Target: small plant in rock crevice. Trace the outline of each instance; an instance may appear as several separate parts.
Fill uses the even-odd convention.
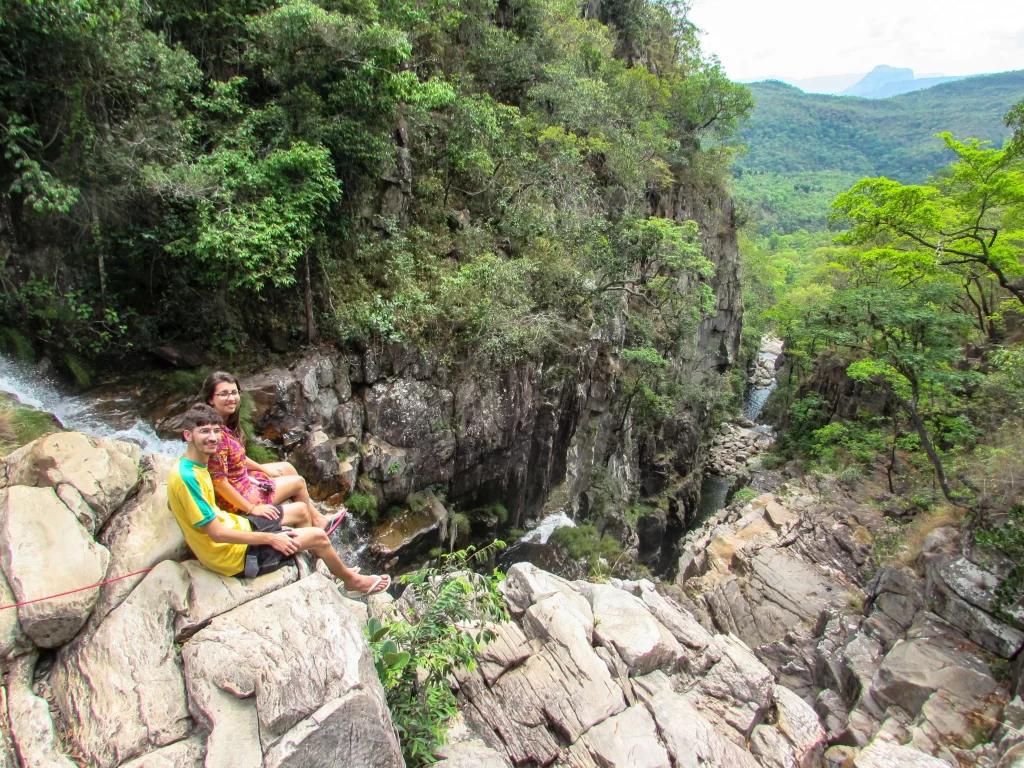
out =
[[[445,742],[450,720],[457,714],[456,698],[450,686],[451,677],[460,669],[471,671],[476,667],[476,655],[495,635],[489,627],[509,619],[508,610],[498,587],[504,576],[496,570],[488,574],[474,572],[473,567],[487,563],[495,550],[504,548],[504,542],[496,541],[479,551],[472,547],[447,555],[439,553],[440,566],[425,568],[400,578],[412,594],[404,600],[412,609],[392,620],[369,619],[366,629],[377,672],[385,691],[407,765],[416,768],[434,762],[433,753]]]

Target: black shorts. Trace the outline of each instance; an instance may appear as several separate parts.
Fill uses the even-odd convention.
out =
[[[288,560],[292,558],[283,554],[269,545],[248,545],[246,550],[244,571],[238,577],[253,578],[278,570]],[[250,522],[253,532],[263,532],[276,533],[282,531],[282,524],[283,510],[281,506],[276,505],[280,517],[273,519],[256,516],[245,516]]]

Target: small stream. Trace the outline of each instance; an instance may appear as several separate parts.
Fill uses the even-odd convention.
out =
[[[702,480],[699,503],[692,522],[688,527],[692,529],[697,527],[727,504],[734,479],[711,473],[706,473]],[[767,401],[772,392],[777,386],[777,380],[773,378],[768,386],[760,387],[752,385],[748,386],[742,408],[743,415],[756,425],[753,429],[763,432],[772,432],[771,427],[757,423]],[[780,353],[762,350],[758,354],[759,360],[767,361],[773,367]]]
[[[0,390],[12,396],[21,404],[51,413],[65,429],[79,431],[101,437],[123,440],[138,444],[143,452],[176,456],[184,452],[181,440],[167,440],[160,437],[149,423],[139,417],[140,399],[130,391],[124,390],[75,394],[42,365],[28,365],[0,355]]]

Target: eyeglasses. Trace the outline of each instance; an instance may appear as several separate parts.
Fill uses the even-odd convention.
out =
[[[238,397],[240,394],[238,390],[232,390],[230,391],[223,391],[214,393],[214,397],[227,398],[234,397]]]

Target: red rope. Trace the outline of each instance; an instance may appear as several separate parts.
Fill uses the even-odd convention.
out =
[[[56,594],[6,605],[0,606],[0,611],[44,601],[95,588],[134,576],[150,572],[155,569],[151,567],[126,574],[93,584],[70,590]]]

